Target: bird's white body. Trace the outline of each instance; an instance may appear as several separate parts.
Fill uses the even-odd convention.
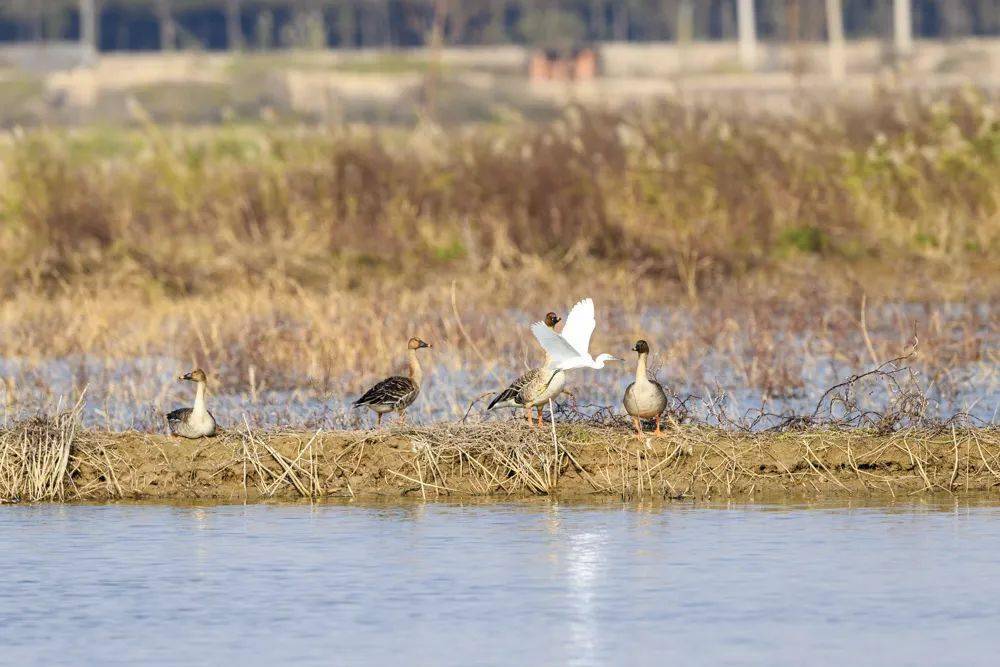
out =
[[[589,351],[590,340],[596,327],[596,321],[593,300],[587,297],[578,303],[571,309],[561,333],[557,333],[542,322],[536,322],[531,328],[533,334],[549,356],[551,368],[565,371],[579,368],[602,369],[607,361],[613,361],[618,359],[610,354],[599,354],[596,358],[592,357]]]

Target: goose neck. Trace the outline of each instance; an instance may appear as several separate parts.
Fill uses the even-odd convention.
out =
[[[409,352],[409,376],[417,385],[421,384],[423,373],[415,350],[410,349]]]
[[[639,353],[636,370],[636,383],[648,382],[647,367],[648,353]]]
[[[200,415],[206,412],[205,401],[205,397],[206,389],[205,382],[199,381],[197,383],[196,392],[193,409],[193,413]]]

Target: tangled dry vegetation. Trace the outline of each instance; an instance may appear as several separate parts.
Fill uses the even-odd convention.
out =
[[[18,424],[15,428],[6,430],[0,435],[0,502],[8,502],[13,499],[48,500],[64,500],[66,496],[65,482],[78,428],[78,415],[70,411],[51,419],[37,417]]]
[[[802,421],[761,432],[681,423],[673,412],[665,437],[635,438],[623,423],[600,415],[534,430],[520,421],[485,423],[444,423],[423,427],[402,427],[373,431],[264,431],[245,425],[208,440],[182,441],[136,432],[116,433],[79,429],[79,407],[51,419],[34,418],[0,430],[0,502],[52,500],[173,499],[260,500],[271,498],[436,498],[554,496],[671,499],[723,497],[758,497],[774,494],[834,495],[993,492],[1000,484],[1000,428],[971,427],[957,419],[935,424],[907,425],[902,407],[895,417],[884,415],[878,427],[845,427],[847,420],[828,421],[808,427]]]

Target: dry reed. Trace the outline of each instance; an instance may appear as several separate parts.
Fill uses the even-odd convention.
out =
[[[5,501],[18,500],[63,500],[66,496],[65,484],[68,476],[67,472],[79,426],[81,402],[71,410],[50,419],[39,417],[26,420],[11,427],[0,430],[0,499]]]
[[[201,498],[259,500],[270,498],[396,497],[417,495],[424,499],[449,497],[610,496],[623,499],[660,498],[752,497],[770,494],[840,495],[991,492],[1000,485],[1000,429],[950,426],[904,428],[890,432],[823,427],[759,433],[737,432],[698,424],[670,427],[664,437],[636,439],[624,428],[577,423],[554,426],[554,441],[546,429],[531,429],[519,421],[484,424],[448,424],[377,431],[303,432],[244,428],[207,441],[180,441],[139,433],[117,434],[78,430],[76,411],[52,418],[17,424],[0,432],[0,497],[5,501],[146,498]]]

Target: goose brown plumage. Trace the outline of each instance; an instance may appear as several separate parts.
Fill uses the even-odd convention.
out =
[[[564,391],[566,381],[565,372],[549,368],[551,358],[547,355],[544,365],[529,370],[517,378],[505,389],[496,396],[488,406],[488,410],[505,407],[524,408],[529,425],[534,425],[531,412],[532,408],[537,408],[538,426],[542,425],[543,406],[551,399]],[[553,312],[548,312],[544,318],[545,325],[553,329],[562,320]]]
[[[380,426],[383,414],[394,411],[398,413],[401,421],[405,421],[405,409],[415,401],[420,391],[423,373],[416,354],[417,349],[432,347],[427,343],[415,337],[410,339],[407,343],[410,369],[408,377],[400,376],[393,376],[380,381],[369,389],[354,403],[354,407],[367,406],[377,414],[377,426]]]

